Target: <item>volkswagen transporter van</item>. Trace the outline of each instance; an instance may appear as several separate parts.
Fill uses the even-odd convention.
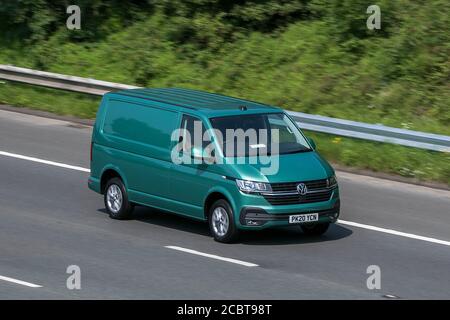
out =
[[[91,174],[88,182],[89,188],[103,195],[106,209],[112,219],[128,219],[135,205],[149,206],[209,223],[210,231],[215,240],[222,242],[232,242],[241,230],[256,230],[273,227],[298,226],[308,235],[321,235],[338,219],[340,207],[339,192],[334,170],[317,152],[313,141],[305,137],[295,122],[282,109],[255,102],[199,91],[183,89],[134,89],[109,93],[104,96],[98,111],[92,137],[91,150]]]

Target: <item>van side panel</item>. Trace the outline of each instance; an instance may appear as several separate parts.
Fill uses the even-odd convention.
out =
[[[110,98],[105,109],[104,119],[97,138],[95,161],[102,163],[102,168],[115,167],[123,173],[130,196],[130,200],[133,201],[133,194],[139,193],[146,196],[145,205],[156,205],[153,199],[164,198],[168,196],[169,181],[168,177],[170,173],[171,161],[171,135],[178,122],[178,111],[168,110],[137,102],[123,100],[116,98]]]
[[[208,170],[207,166],[199,164],[174,164],[172,167],[172,173],[169,188],[172,200],[170,204],[170,210],[178,212],[182,212],[194,218],[200,219],[204,219],[204,201],[212,188],[222,185],[226,182],[222,176],[214,172]]]
[[[171,160],[170,156],[171,134],[177,124],[179,114],[175,111],[167,110],[139,104],[113,99],[109,101],[104,121],[103,130],[103,136],[107,139],[109,146],[116,147],[133,153],[167,161]]]

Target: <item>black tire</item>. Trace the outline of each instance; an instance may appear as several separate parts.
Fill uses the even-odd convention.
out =
[[[109,180],[106,185],[104,192],[104,202],[106,210],[111,218],[114,219],[123,220],[130,219],[132,212],[135,206],[129,202],[127,192],[125,186],[120,178],[115,177]],[[115,191],[120,190],[121,202],[120,206],[115,207],[108,202],[111,197],[111,195],[108,199],[108,193],[110,188]]]
[[[322,235],[328,230],[330,223],[320,223],[318,224],[309,224],[301,225],[301,228],[303,232],[307,235],[312,236],[318,236]]]
[[[208,215],[208,220],[211,234],[214,238],[214,240],[219,242],[226,243],[231,243],[235,241],[238,237],[238,230],[235,223],[233,211],[230,205],[225,199],[220,199],[213,203],[213,204],[210,208]],[[214,225],[214,220],[213,214],[217,208],[222,214],[226,214],[228,221],[228,227],[223,235],[216,232],[218,228],[216,223],[216,228]],[[220,208],[224,210],[222,212]],[[222,228],[222,232],[224,231]]]

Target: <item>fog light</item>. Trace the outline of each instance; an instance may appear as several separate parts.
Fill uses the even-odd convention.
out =
[[[248,226],[260,226],[264,224],[265,224],[266,221],[257,219],[255,220],[254,220],[250,218],[251,219],[245,219],[245,224]]]

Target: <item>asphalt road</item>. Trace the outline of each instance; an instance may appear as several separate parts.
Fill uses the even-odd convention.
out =
[[[110,219],[104,211],[102,197],[87,189],[87,172],[9,156],[4,152],[89,168],[90,128],[65,122],[0,110],[0,299],[299,299],[384,299],[384,294],[409,299],[450,299],[450,192],[340,172],[338,176],[342,198],[342,223],[333,226],[324,236],[316,238],[306,237],[297,227],[245,233],[240,242],[230,245],[216,243],[209,237],[207,225],[142,207],[136,208],[134,220],[118,221]],[[68,265],[78,265],[81,271],[81,289],[69,290],[66,286]],[[366,281],[369,276],[366,272],[369,265],[378,265],[381,271],[381,289],[368,290]],[[176,246],[222,257],[258,264],[254,267],[171,249],[165,246]],[[363,224],[356,227],[344,221]],[[423,239],[417,236],[434,238]]]

